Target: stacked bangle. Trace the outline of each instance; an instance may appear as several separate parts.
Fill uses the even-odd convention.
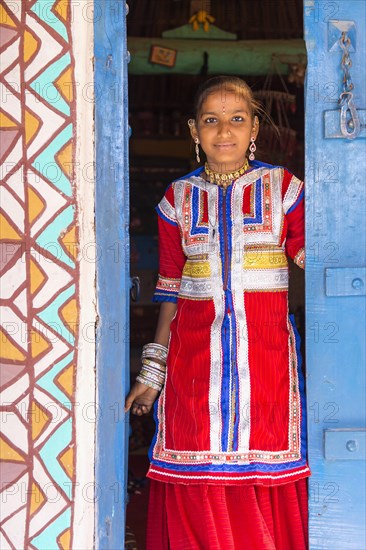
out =
[[[168,348],[159,344],[151,343],[143,346],[142,354],[141,358],[143,359],[146,358],[159,359],[166,363]]]
[[[168,348],[156,343],[149,343],[144,346],[142,352],[141,361],[143,366],[139,374],[136,378],[137,381],[142,383],[159,391],[161,390],[165,383],[166,363]]]

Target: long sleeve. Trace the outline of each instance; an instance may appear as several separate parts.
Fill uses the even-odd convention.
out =
[[[174,193],[172,184],[167,190],[162,200],[156,208],[158,214],[159,250],[159,275],[153,299],[154,302],[177,302],[180,286],[182,273],[186,258],[182,249],[180,232],[176,219],[174,205]]]
[[[305,240],[304,217],[304,183],[285,169],[283,183],[283,201],[286,223],[286,245],[285,243],[286,252],[300,268],[305,268]]]

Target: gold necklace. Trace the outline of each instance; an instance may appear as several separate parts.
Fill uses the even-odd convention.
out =
[[[205,166],[204,170],[210,182],[226,188],[232,181],[237,179],[241,176],[248,170],[249,166],[248,159],[245,159],[245,162],[243,166],[237,170],[229,173],[221,173],[210,169],[206,161]]]

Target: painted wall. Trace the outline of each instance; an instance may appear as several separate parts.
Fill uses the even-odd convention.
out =
[[[2,432],[0,441],[1,507],[0,548],[5,549],[48,549],[91,548],[93,532],[94,480],[93,474],[95,413],[94,392],[94,349],[95,315],[93,282],[95,267],[94,263],[93,200],[92,85],[91,55],[93,22],[91,15],[67,0],[5,1],[0,3],[1,57],[0,91],[1,95],[0,129],[1,135],[1,236],[1,410]],[[85,520],[86,526],[76,534],[73,524]],[[83,54],[76,57],[81,63],[75,65],[75,51]],[[89,140],[80,143],[84,133]]]

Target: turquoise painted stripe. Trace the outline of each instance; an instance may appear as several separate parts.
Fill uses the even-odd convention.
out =
[[[75,337],[65,326],[59,315],[58,311],[63,305],[75,292],[75,285],[71,285],[71,286],[59,294],[57,296],[47,308],[37,314],[40,319],[42,320],[65,339],[70,345],[75,345]]]
[[[72,268],[75,268],[75,262],[65,252],[58,240],[62,231],[70,225],[74,219],[75,209],[75,205],[70,205],[58,215],[52,223],[48,225],[44,231],[40,234],[36,240],[37,244],[51,254],[64,263]]]
[[[71,507],[69,507],[53,522],[39,535],[32,539],[31,542],[32,546],[38,550],[61,550],[57,542],[57,537],[65,530],[71,526]]]
[[[48,103],[65,115],[70,117],[70,106],[64,99],[54,84],[54,82],[67,67],[71,62],[70,54],[66,53],[65,55],[57,60],[40,74],[29,86]],[[73,84],[70,81],[70,86]]]
[[[68,41],[68,37],[67,30],[65,26],[55,13],[52,12],[52,7],[56,3],[48,0],[38,0],[32,7],[31,9],[40,19],[54,30],[66,41]]]
[[[55,384],[54,380],[58,375],[73,359],[74,355],[74,350],[59,362],[54,365],[51,370],[47,371],[47,373],[37,380],[37,385],[48,392],[50,394],[63,405],[63,406],[71,411],[71,405],[70,398]]]
[[[72,484],[70,479],[65,472],[56,457],[70,444],[72,436],[72,418],[67,418],[46,442],[39,453],[43,461],[50,476],[61,489],[66,493],[67,497],[71,500],[72,496]]]
[[[32,164],[32,166],[44,176],[48,180],[67,196],[72,197],[72,188],[69,180],[55,161],[55,156],[66,143],[72,138],[73,132],[73,127],[71,123],[57,135],[53,139],[46,149],[42,151],[40,155],[36,158]]]

